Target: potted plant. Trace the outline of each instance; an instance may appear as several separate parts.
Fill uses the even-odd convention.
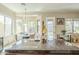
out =
[[[64,36],[66,32],[66,31],[67,30],[63,30],[61,31]]]

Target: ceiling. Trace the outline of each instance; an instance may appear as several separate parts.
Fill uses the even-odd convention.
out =
[[[20,4],[22,3],[3,3],[2,5],[6,6],[8,8],[17,13],[21,13],[25,12],[24,8],[25,10],[25,7],[27,12],[79,12],[79,3],[26,3],[26,7],[24,6]]]

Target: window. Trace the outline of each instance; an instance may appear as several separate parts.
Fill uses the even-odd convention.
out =
[[[11,35],[11,33],[12,27],[11,29],[12,22],[10,17],[5,17],[5,36]]]
[[[28,27],[27,26],[29,25],[25,24],[24,25],[26,34],[28,31]]]
[[[17,19],[16,22],[16,32],[17,34],[22,32],[23,30],[23,23],[21,19]]]
[[[35,32],[35,21],[29,21],[28,28],[29,26],[29,32]]]
[[[79,20],[73,19],[75,20],[73,20],[69,19],[71,20],[66,20],[65,26],[66,24],[65,29],[66,27],[66,33],[79,33]]]
[[[41,23],[40,19],[38,20],[37,21],[37,31],[40,35],[41,30],[40,32],[41,28]]]
[[[4,16],[0,15],[0,37],[4,35]]]
[[[36,33],[37,31],[37,21],[35,20],[28,20],[28,21],[25,25],[25,32],[27,32],[32,33],[32,32]]]
[[[34,18],[32,17],[31,19],[30,17],[27,17],[26,23],[24,25],[25,26],[25,31],[26,33],[33,33],[36,34],[34,36],[35,37],[35,40],[40,40],[40,31],[42,31],[40,30],[40,26],[41,24],[40,24],[40,20],[39,20],[35,17]],[[39,37],[39,38],[38,37]],[[37,38],[38,38],[38,39]]]
[[[2,43],[3,42],[2,38],[4,35],[4,16],[0,15],[0,52],[3,48]]]
[[[79,33],[79,21],[74,21],[74,33]]]
[[[72,33],[72,27],[73,29],[72,22],[71,20],[66,20],[65,26],[66,24],[65,28],[66,26],[66,30],[67,32],[65,33]]]

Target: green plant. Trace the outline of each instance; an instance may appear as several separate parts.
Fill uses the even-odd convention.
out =
[[[64,30],[61,31],[64,36],[66,32],[65,30]]]

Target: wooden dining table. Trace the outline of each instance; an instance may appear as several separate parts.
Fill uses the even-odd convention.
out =
[[[22,54],[23,56],[23,54],[28,55],[30,54],[35,55],[49,55],[50,54],[51,55],[56,54],[60,55],[61,54],[79,54],[79,48],[75,46],[74,47],[71,43],[63,41],[65,42],[62,43],[58,42],[54,40],[55,41],[47,41],[47,43],[43,44],[39,41],[35,42],[37,41],[33,41],[30,40],[26,41],[20,41],[15,43],[17,44],[15,44],[11,47],[7,49],[5,49],[5,53],[11,55],[9,54],[14,55]]]

